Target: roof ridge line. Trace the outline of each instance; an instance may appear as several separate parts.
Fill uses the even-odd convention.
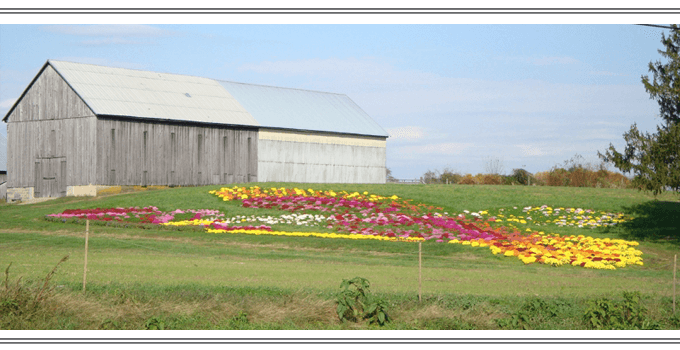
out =
[[[48,62],[61,62],[82,65],[87,65],[105,68],[108,68],[128,70],[140,72],[152,73],[172,75],[190,77],[194,78],[198,78],[210,80],[217,81],[216,79],[207,77],[186,74],[170,73],[166,72],[149,70],[130,68],[117,67],[113,66],[109,66],[98,64],[85,63],[70,61],[58,60],[48,59]]]
[[[109,66],[98,64],[84,63],[71,61],[59,60],[48,59],[48,62],[62,62],[83,65],[87,65],[105,68],[110,68],[128,70],[143,72],[163,74],[189,77],[196,78],[206,79],[214,81],[218,83],[223,82],[238,84],[268,87],[284,89],[304,91],[337,95],[343,96],[347,96],[346,94],[340,93],[298,88],[289,87],[285,87],[263,84],[258,84],[248,83],[226,80],[194,75],[173,73],[149,70],[130,68],[117,67]]]

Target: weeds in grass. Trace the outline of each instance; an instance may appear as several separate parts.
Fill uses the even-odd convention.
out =
[[[41,304],[45,302],[50,296],[55,286],[50,286],[50,282],[60,265],[68,259],[70,255],[65,255],[45,277],[41,286],[37,288],[32,288],[24,283],[22,283],[22,277],[19,277],[16,282],[10,284],[9,279],[9,271],[12,264],[11,262],[5,270],[4,288],[0,294],[0,313],[14,315],[20,315],[31,312],[39,308]]]
[[[608,298],[599,298],[590,302],[590,306],[583,316],[587,328],[600,330],[605,329],[659,329],[659,324],[648,320],[645,314],[647,310],[641,303],[641,296],[639,292],[629,292],[623,291],[623,301],[615,301]]]
[[[236,329],[241,330],[250,328],[249,325],[248,315],[244,311],[240,311],[239,313],[231,318],[228,323],[230,329]]]
[[[380,298],[370,294],[370,283],[367,279],[360,277],[356,277],[350,280],[343,279],[340,286],[341,290],[337,297],[337,313],[340,320],[356,322],[362,319],[367,320],[371,323],[377,323],[381,326],[390,321],[389,317],[386,311],[387,306],[387,302]]]
[[[500,319],[496,321],[500,328],[513,329],[532,329],[551,321],[564,313],[565,309],[569,308],[568,304],[564,302],[556,300],[551,300],[547,301],[539,298],[531,298],[524,303],[521,307],[508,318]]]
[[[166,324],[163,318],[159,316],[154,316],[150,318],[144,323],[145,330],[165,330],[166,326]]]

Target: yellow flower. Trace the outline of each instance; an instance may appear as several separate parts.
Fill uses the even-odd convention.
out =
[[[520,259],[526,264],[534,263],[537,259],[535,257],[531,256],[529,257],[527,257]]]

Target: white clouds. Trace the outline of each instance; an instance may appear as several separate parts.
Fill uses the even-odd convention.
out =
[[[436,144],[429,144],[414,146],[405,146],[397,149],[397,153],[409,157],[417,157],[423,155],[457,155],[462,153],[474,145],[471,143],[438,143]]]
[[[43,30],[55,33],[80,36],[105,36],[109,37],[113,36],[118,37],[157,37],[171,35],[171,31],[166,30],[147,25],[131,24],[118,25],[110,24],[103,24],[99,25],[50,25],[41,27]]]
[[[543,156],[549,154],[538,147],[533,145],[521,144],[517,145],[514,146],[520,148],[519,149],[522,155],[526,157]]]
[[[391,137],[387,140],[393,141],[391,140],[399,140],[412,141],[416,140],[421,139],[425,137],[425,133],[424,128],[417,126],[407,126],[403,127],[391,128],[385,129]]]
[[[130,40],[121,38],[117,38],[108,38],[89,40],[84,40],[80,42],[81,45],[90,46],[112,45],[113,44],[127,45],[134,44],[132,45],[141,44],[146,44],[143,42],[134,40]]]
[[[100,38],[80,41],[76,45],[89,46],[124,45],[154,44],[149,39],[173,35],[176,33],[171,31],[147,25],[131,24],[114,25],[110,24],[101,24],[99,25],[50,25],[41,27],[42,30],[59,34],[71,35],[79,37],[98,37]],[[132,40],[129,38],[140,38],[144,40]]]

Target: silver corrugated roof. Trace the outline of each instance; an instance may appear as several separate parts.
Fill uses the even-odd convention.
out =
[[[257,121],[215,80],[197,77],[101,66],[50,60],[49,62],[96,114],[103,115],[129,116],[147,118],[258,126]]]
[[[204,78],[189,76],[49,60],[48,62],[66,81],[91,109],[98,115],[126,116],[167,120],[188,121],[301,130],[341,133],[388,137],[387,133],[346,95],[314,91],[220,81]]]
[[[388,135],[375,121],[346,95],[305,90],[229,82],[221,81],[219,83],[249,111],[262,127],[280,128],[355,134],[387,137]]]

